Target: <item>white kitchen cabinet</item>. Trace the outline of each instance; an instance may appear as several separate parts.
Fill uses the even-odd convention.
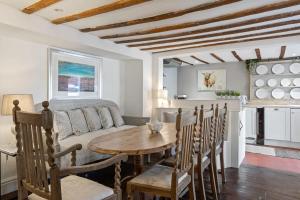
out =
[[[280,140],[290,141],[291,140],[290,127],[290,108],[278,108],[272,107],[274,108],[265,108],[265,116],[264,120],[265,124],[265,139]]]
[[[245,108],[245,133],[247,138],[256,138],[256,108]]]
[[[300,142],[300,109],[291,109],[291,141],[294,142]]]

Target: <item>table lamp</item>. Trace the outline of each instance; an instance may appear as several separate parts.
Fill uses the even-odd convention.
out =
[[[7,115],[12,115],[12,109],[14,108],[13,101],[15,100],[19,100],[19,107],[20,107],[22,111],[32,112],[34,111],[34,107],[33,98],[32,94],[5,94],[7,95],[3,95],[2,107],[1,114],[4,115],[9,116]]]

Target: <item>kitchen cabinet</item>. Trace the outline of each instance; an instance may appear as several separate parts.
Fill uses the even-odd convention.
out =
[[[245,133],[247,138],[252,138],[256,139],[256,129],[257,125],[256,122],[256,117],[257,111],[256,113],[256,108],[245,108]]]
[[[291,128],[290,124],[291,120],[290,119],[291,115],[290,112],[290,108],[286,108],[268,107],[269,108],[265,108],[265,120],[264,118],[265,124],[265,139],[280,140],[289,141],[291,140],[291,136],[290,129]]]
[[[300,109],[291,109],[291,141],[294,142],[300,142]]]

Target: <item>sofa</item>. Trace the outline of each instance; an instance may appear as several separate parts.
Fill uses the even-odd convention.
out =
[[[92,152],[88,149],[87,144],[93,139],[102,135],[113,134],[118,131],[132,128],[141,125],[145,125],[149,120],[149,118],[141,117],[121,116],[118,105],[112,101],[99,99],[76,99],[74,100],[52,100],[49,102],[50,106],[49,107],[53,113],[54,117],[54,129],[52,137],[54,141],[55,153],[57,153],[77,144],[82,144],[82,149],[76,153],[76,165],[81,165],[108,158],[111,156],[109,155],[105,155]],[[71,155],[67,155],[57,160],[57,164],[62,168],[64,168],[71,165]],[[37,110],[41,110],[40,105],[37,105]],[[100,123],[98,122],[97,113],[100,120]],[[69,123],[67,118],[71,121]],[[107,117],[110,120],[106,120]]]

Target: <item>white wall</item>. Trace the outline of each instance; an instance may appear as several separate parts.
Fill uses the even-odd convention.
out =
[[[163,84],[166,89],[168,92],[168,96],[171,100],[172,99],[175,97],[173,96],[178,94],[177,85],[177,67],[164,67],[163,71],[164,73],[164,78]]]
[[[37,103],[47,100],[47,67],[48,69],[47,60],[47,50],[49,46],[41,44],[5,37],[0,36],[0,109],[1,111],[2,99],[2,94],[21,93],[28,93],[33,94],[34,102]],[[103,58],[102,75],[102,98],[112,100],[120,105],[123,104],[121,97],[121,61],[105,58]],[[2,156],[2,172],[3,194],[15,189],[6,187],[11,180],[15,180],[16,173],[15,168],[15,161],[12,157],[6,161],[5,156]],[[10,129],[13,124],[12,121],[12,116],[0,116],[0,144],[6,144],[10,143],[15,144],[15,137],[11,134]],[[138,103],[142,106],[142,101]]]
[[[187,94],[188,98],[195,99],[216,99],[215,92],[202,92],[198,91],[197,84],[197,70],[226,69],[227,87],[228,90],[235,90],[240,91],[242,95],[246,95],[249,96],[249,73],[244,62],[232,62],[230,63],[212,64],[206,65],[186,66],[178,68],[178,93],[183,94]]]

